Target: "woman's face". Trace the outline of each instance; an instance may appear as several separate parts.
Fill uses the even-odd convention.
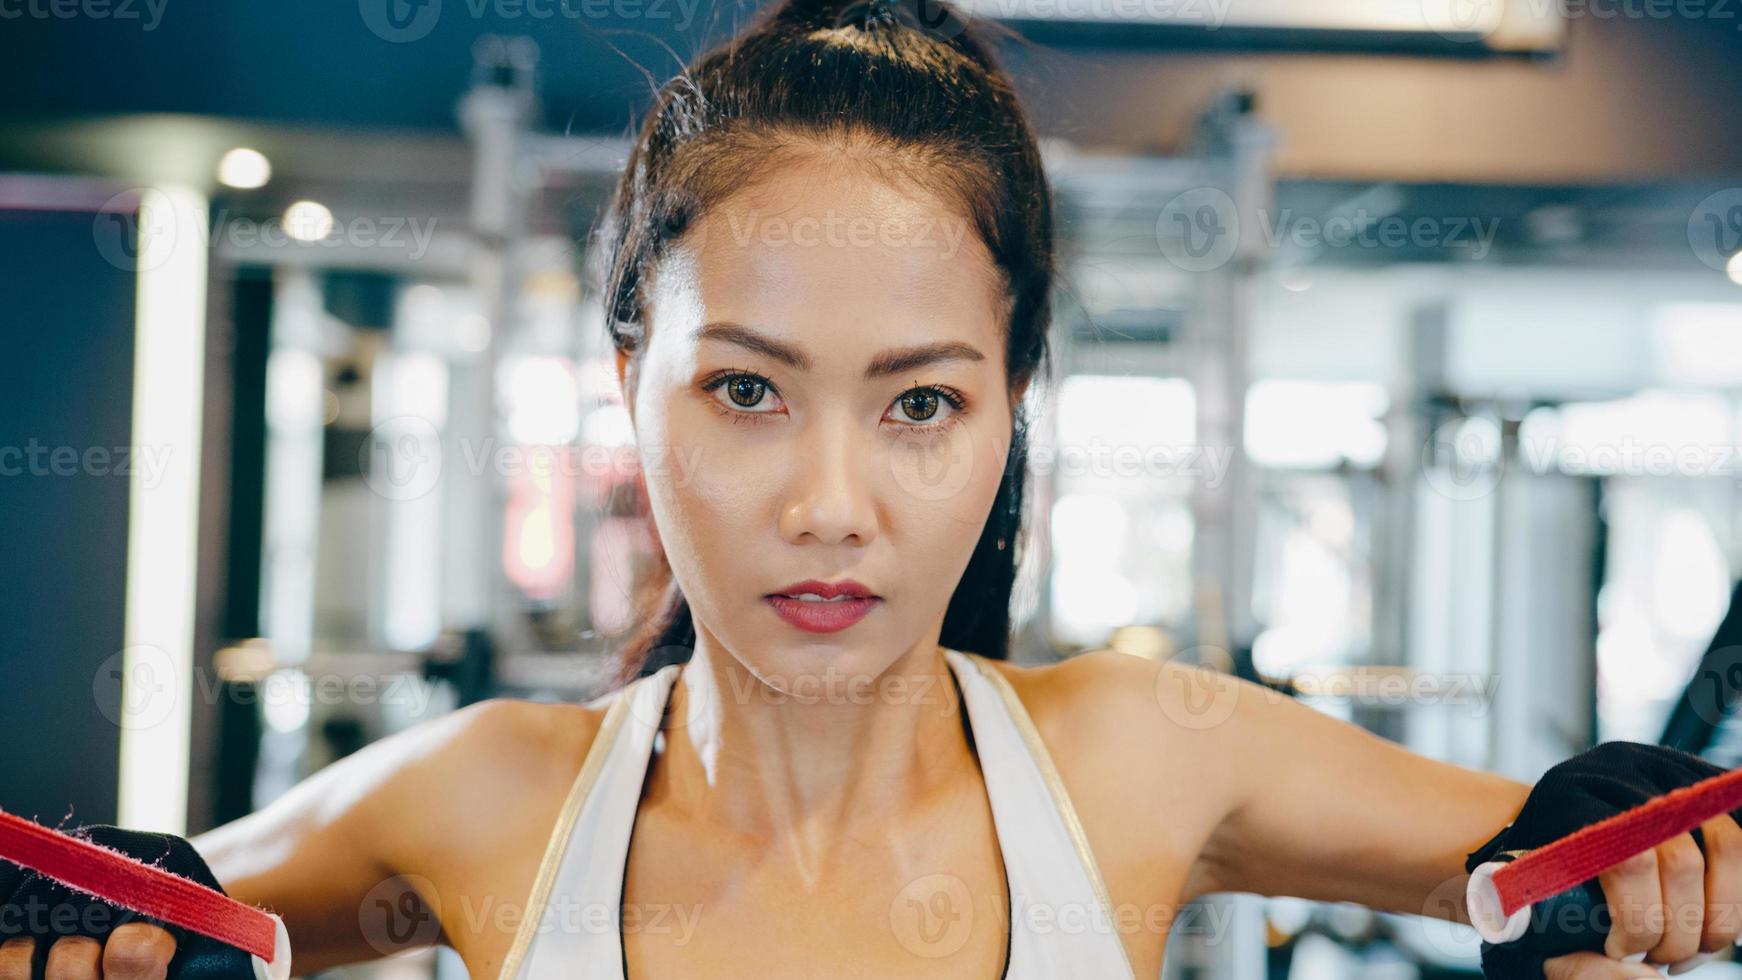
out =
[[[650,335],[634,373],[630,401],[657,530],[704,642],[728,652],[769,686],[788,692],[806,678],[874,678],[917,644],[935,642],[947,605],[987,520],[1009,449],[1012,402],[1005,375],[1003,299],[992,260],[968,222],[930,194],[890,186],[843,165],[790,167],[711,210],[654,271],[647,310]],[[870,597],[820,600],[807,583],[856,583]]]

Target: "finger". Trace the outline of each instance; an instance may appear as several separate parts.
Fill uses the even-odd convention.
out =
[[[1659,942],[1648,951],[1647,960],[1656,963],[1673,963],[1685,960],[1699,953],[1706,905],[1705,884],[1706,860],[1691,835],[1685,833],[1657,846],[1659,876],[1664,905],[1663,932]]]
[[[57,940],[50,949],[44,976],[46,980],[100,980],[101,944],[95,939],[83,936],[69,936]]]
[[[1706,854],[1705,892],[1706,896],[1706,913],[1700,947],[1701,952],[1716,952],[1733,946],[1742,934],[1742,825],[1738,825],[1734,818],[1726,814],[1704,823],[1701,828]]]
[[[175,938],[164,929],[147,923],[134,922],[118,926],[108,937],[103,949],[102,972],[104,980],[162,980],[167,974],[167,970],[176,948]]]
[[[0,944],[0,980],[31,980],[31,970],[33,962],[34,940],[31,936],[17,936]]]
[[[1657,969],[1641,963],[1631,963],[1609,958],[1593,952],[1579,952],[1547,960],[1544,964],[1544,980],[1619,980],[1623,978],[1659,978],[1663,975]]]
[[[1663,898],[1659,875],[1659,849],[1651,848],[1637,854],[1599,874],[1598,878],[1611,918],[1611,924],[1605,944],[1605,955],[1619,961],[1630,955],[1647,953],[1659,944],[1664,934]]]

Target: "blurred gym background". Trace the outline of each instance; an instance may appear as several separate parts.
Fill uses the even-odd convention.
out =
[[[1039,664],[1103,646],[1232,671],[1431,755],[1525,779],[1601,739],[1661,740],[1734,766],[1742,752],[1728,718],[1742,674],[1742,619],[1731,609],[1742,570],[1742,72],[1742,12],[1717,0],[976,0],[968,7],[1028,38],[1003,51],[1045,139],[1063,232],[1056,379],[1037,430],[1034,506],[1021,590],[1019,661]],[[610,365],[590,260],[582,246],[654,86],[752,9],[692,0],[376,0],[322,5],[180,0],[0,0],[0,623],[0,745],[0,807],[51,823],[107,821],[192,835],[264,805],[314,770],[388,733],[488,696],[581,700],[600,690],[650,543],[636,515],[636,457]],[[1300,900],[1228,894],[1181,914],[1165,975],[1210,980],[1476,977],[1474,933],[1445,923]],[[458,958],[426,950],[333,975],[460,978]],[[1735,964],[1709,964],[1694,977],[1742,976]]]

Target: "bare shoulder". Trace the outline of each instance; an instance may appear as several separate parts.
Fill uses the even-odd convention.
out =
[[[1262,687],[1210,669],[1167,661],[1159,662],[1103,649],[1074,655],[1054,664],[1028,668],[997,661],[992,664],[1016,692],[1050,748],[1093,750],[1140,750],[1129,742],[1141,742],[1172,752],[1215,753],[1228,751],[1230,727],[1240,713],[1252,711],[1269,699]]]
[[[378,814],[392,823],[391,870],[411,879],[440,922],[440,939],[457,950],[475,975],[494,975],[514,941],[520,911],[524,907],[569,792],[599,732],[604,711],[583,705],[496,698],[472,704],[432,723],[424,756],[409,762]]]
[[[396,752],[398,770],[379,796],[379,811],[397,825],[396,838],[410,849],[400,860],[415,861],[432,853],[454,853],[454,841],[484,843],[550,822],[596,737],[605,711],[580,704],[539,702],[512,698],[492,698],[469,705],[401,734],[419,734]],[[437,820],[406,822],[402,815],[422,811],[438,814]],[[406,831],[427,826],[427,835]]]
[[[193,842],[229,893],[240,900],[279,911],[290,931],[300,962],[315,970],[382,956],[406,947],[445,940],[480,968],[499,957],[513,938],[512,930],[473,924],[483,903],[512,904],[524,901],[569,785],[594,741],[601,713],[586,707],[494,698],[428,720],[374,742],[316,772],[262,809],[201,835]],[[435,911],[440,935],[371,931],[357,913],[379,901],[401,909],[409,892]]]

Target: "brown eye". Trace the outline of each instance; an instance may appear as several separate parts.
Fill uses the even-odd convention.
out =
[[[761,401],[766,391],[766,384],[750,376],[739,376],[729,380],[726,384],[727,393],[733,402],[743,407],[753,407]]]
[[[932,385],[922,385],[907,390],[896,397],[885,414],[885,420],[898,423],[910,429],[936,430],[953,422],[962,414],[967,404],[960,392],[948,387]],[[947,403],[949,413],[940,413],[940,403]]]
[[[937,412],[939,399],[937,393],[924,389],[916,389],[902,395],[898,400],[908,418],[913,421],[924,421],[929,419]]]
[[[703,385],[718,404],[738,417],[749,415],[776,414],[782,411],[778,391],[768,379],[752,372],[739,371],[717,375]]]

